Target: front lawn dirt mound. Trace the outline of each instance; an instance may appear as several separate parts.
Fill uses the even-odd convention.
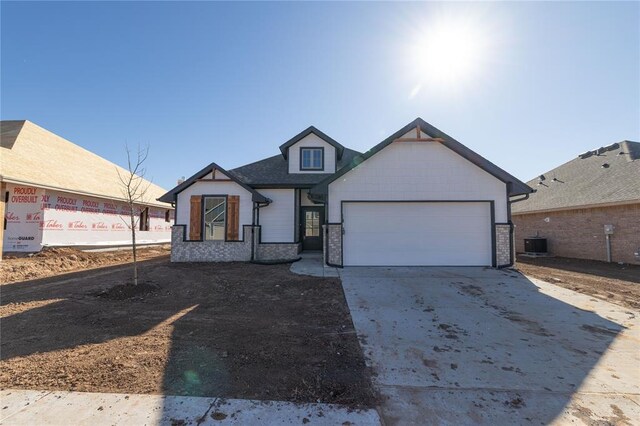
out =
[[[116,296],[131,277],[129,270],[100,270],[65,275],[64,280],[54,278],[5,285],[2,289],[2,342],[0,368],[0,388],[6,388],[161,394],[347,404],[354,407],[374,407],[376,399],[339,280],[295,275],[289,272],[289,265],[257,265],[245,263],[214,264],[210,263],[177,264],[156,260],[143,263],[140,269],[141,281],[156,287],[142,297],[95,297],[100,292]]]
[[[542,257],[534,258],[522,256],[518,256],[517,262],[517,269],[526,275],[536,278],[626,307],[640,310],[640,266],[632,265],[623,265],[590,260],[575,259],[556,257]]]
[[[6,256],[0,263],[0,284],[24,281],[58,275],[64,273],[132,262],[131,249],[126,249],[104,252],[86,252],[72,248],[45,248],[40,252],[32,255],[12,256]],[[170,255],[170,245],[138,248],[138,258],[141,260]]]
[[[129,283],[117,285],[108,289],[93,294],[99,297],[112,300],[123,300],[135,298],[142,298],[148,295],[154,295],[159,289],[159,287],[150,283],[143,282],[136,285]]]

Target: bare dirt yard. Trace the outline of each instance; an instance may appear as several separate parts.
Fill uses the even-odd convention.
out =
[[[123,265],[4,285],[0,307],[2,330],[0,365],[0,388],[7,388],[206,396],[347,404],[353,407],[372,407],[376,399],[339,280],[299,276],[289,272],[289,265],[259,265],[243,263],[215,264],[171,264],[165,257],[141,262],[141,289],[133,292],[122,286],[130,280],[130,269]]]
[[[97,268],[105,266],[127,263],[132,261],[131,249],[103,252],[85,252],[72,248],[46,248],[40,252],[32,255],[10,256],[5,256],[0,263],[0,284],[16,282],[58,275],[69,272]],[[138,248],[138,259],[143,260],[163,256],[170,256],[170,245]]]
[[[534,258],[522,256],[517,256],[517,269],[526,275],[536,278],[573,290],[583,293],[629,308],[640,309],[640,266],[632,265],[624,265],[588,260],[553,257],[544,257]]]

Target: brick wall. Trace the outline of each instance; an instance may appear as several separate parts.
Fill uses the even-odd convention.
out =
[[[330,224],[328,225],[323,225],[323,230],[325,230],[325,237],[323,240],[323,249],[325,256],[325,262],[334,265],[342,265],[342,224]]]
[[[285,244],[259,243],[260,226],[253,227],[249,225],[243,226],[244,241],[184,241],[184,233],[185,225],[174,225],[172,231],[171,262],[218,262],[241,261],[250,261],[252,246],[251,240],[253,235],[255,252],[255,260],[280,260],[296,258],[300,250],[300,243]]]
[[[301,244],[297,243],[290,243],[285,244],[281,243],[273,244],[275,243],[261,243],[256,246],[257,248],[256,258],[259,260],[278,260],[293,259],[297,258],[301,250]]]
[[[496,265],[497,267],[510,265],[511,255],[511,225],[507,224],[496,224]]]
[[[604,231],[604,224],[613,224],[615,228],[614,233],[611,237],[612,257],[613,262],[620,262],[640,264],[640,259],[635,257],[634,252],[640,251],[640,204],[540,213],[520,214],[513,214],[512,220],[516,226],[515,230],[516,252],[524,252],[524,238],[538,234],[548,239],[548,249],[551,254],[558,256],[606,261],[606,243]]]
[[[252,231],[251,226],[243,226],[244,241],[235,242],[215,241],[184,241],[185,225],[173,225],[172,230],[171,257],[171,262],[211,262],[248,261],[251,259],[251,239]]]

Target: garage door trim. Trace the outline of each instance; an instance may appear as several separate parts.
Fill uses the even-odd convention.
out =
[[[495,205],[495,200],[399,200],[340,200],[340,217],[343,233],[340,241],[341,247],[340,260],[342,265],[344,265],[344,204],[347,203],[488,203],[490,208],[491,242],[491,257],[492,267],[496,267],[497,263],[496,254],[496,238]]]

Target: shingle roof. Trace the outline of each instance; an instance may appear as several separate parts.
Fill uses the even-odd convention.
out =
[[[546,210],[561,209],[591,205],[634,202],[640,202],[640,142],[623,141],[612,145],[582,154],[576,158],[528,182],[528,184],[538,190],[527,200],[512,204],[513,214]]]
[[[310,173],[288,174],[288,163],[281,154],[268,158],[233,169],[230,171],[241,180],[251,186],[257,188],[268,186],[311,187],[331,175],[322,173]],[[361,153],[344,147],[342,158],[337,162],[337,170],[350,163],[352,159]]]
[[[74,193],[120,200],[124,199],[118,173],[128,173],[123,168],[27,120],[18,121],[0,121],[0,181],[57,189]],[[166,191],[151,182],[145,197],[144,204],[168,207],[170,206],[155,200]]]

